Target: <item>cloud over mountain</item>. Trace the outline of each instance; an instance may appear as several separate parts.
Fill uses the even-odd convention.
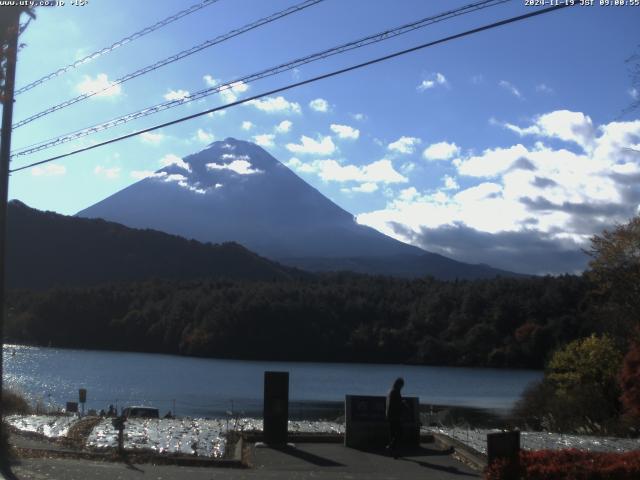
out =
[[[428,250],[450,255],[461,260],[480,259],[501,268],[538,273],[558,273],[584,269],[587,258],[580,250],[586,247],[591,236],[618,223],[623,223],[640,210],[640,156],[635,150],[640,144],[640,121],[614,122],[598,126],[584,113],[559,110],[535,117],[529,125],[520,126],[508,123],[502,125],[523,139],[534,138],[532,146],[521,143],[485,149],[479,153],[471,153],[448,160],[458,176],[454,183],[449,179],[448,186],[460,185],[463,179],[467,188],[447,188],[447,179],[444,187],[422,192],[414,190],[411,196],[399,194],[388,201],[385,208],[360,214],[357,221]]]

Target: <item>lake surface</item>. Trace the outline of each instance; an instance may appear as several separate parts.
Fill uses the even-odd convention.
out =
[[[251,415],[261,415],[264,371],[288,371],[290,375],[290,414],[304,416],[306,411],[322,411],[324,406],[344,401],[344,394],[385,395],[396,377],[401,376],[406,380],[402,395],[419,397],[422,404],[465,406],[500,410],[510,408],[530,382],[543,378],[541,371],[367,364],[242,361],[194,358],[168,355],[67,349],[6,345],[4,349],[4,379],[6,387],[19,390],[33,401],[42,401],[45,405],[64,406],[67,401],[78,401],[78,388],[87,388],[87,408],[107,409],[110,403],[119,407],[133,405],[154,405],[164,412],[171,410],[182,416],[219,417],[229,411]]]

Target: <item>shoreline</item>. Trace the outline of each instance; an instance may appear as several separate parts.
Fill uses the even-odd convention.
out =
[[[137,354],[165,356],[175,358],[180,358],[253,363],[255,362],[280,364],[281,363],[314,364],[341,364],[350,365],[416,367],[442,368],[459,369],[478,369],[490,371],[503,371],[512,370],[516,371],[542,373],[544,369],[537,369],[514,366],[496,367],[477,365],[455,365],[416,363],[412,362],[396,363],[392,362],[333,360],[328,359],[324,360],[301,360],[295,359],[291,360],[279,359],[247,358],[224,357],[204,356],[162,352],[109,349],[99,349],[93,348],[71,347],[22,343],[15,343],[7,338],[3,344],[3,356],[8,348],[16,347],[41,348],[70,351],[87,352],[97,352],[119,354]]]

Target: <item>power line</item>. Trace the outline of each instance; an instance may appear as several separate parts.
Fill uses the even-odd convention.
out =
[[[37,119],[59,110],[106,91],[125,82],[180,60],[200,51],[220,43],[274,21],[300,11],[324,1],[325,0],[306,0],[301,3],[280,11],[222,35],[185,50],[128,74],[112,82],[107,86],[103,88],[79,95],[54,106],[48,108],[22,120],[13,125],[14,130]]]
[[[443,21],[478,10],[498,5],[511,0],[482,0],[454,10],[449,11],[381,32],[300,58],[289,62],[218,85],[191,94],[181,99],[164,102],[105,122],[78,130],[24,147],[13,154],[14,158],[31,154],[127,123],[131,121],[182,105],[227,90],[231,90],[240,83],[249,83],[285,72],[300,66],[395,37]]]
[[[154,24],[138,31],[113,43],[109,46],[96,51],[74,62],[44,76],[15,91],[16,96],[44,83],[84,64],[144,36],[194,12],[218,2],[220,0],[202,0],[202,1],[189,7]]]
[[[16,172],[90,150],[162,128],[183,122],[201,116],[256,100],[263,97],[283,92],[295,88],[339,75],[375,64],[426,48],[491,29],[561,9],[573,5],[569,4],[561,4],[496,22],[459,33],[380,57],[361,63],[337,70],[278,88],[221,106],[183,117],[124,135],[86,147],[10,170],[10,173]]]

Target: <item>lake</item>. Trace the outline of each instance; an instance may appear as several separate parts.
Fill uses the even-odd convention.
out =
[[[13,345],[4,345],[4,386],[20,391],[33,401],[40,401],[46,405],[63,406],[69,401],[78,401],[78,388],[87,388],[87,408],[107,409],[110,403],[119,407],[131,405],[154,405],[164,412],[170,410],[182,416],[219,417],[230,411],[251,415],[261,415],[264,371],[288,371],[290,375],[291,414],[301,416],[314,412],[321,416],[323,409],[343,401],[345,394],[384,395],[396,377],[401,376],[406,380],[402,395],[419,397],[422,404],[462,406],[501,410],[510,408],[530,382],[542,378],[542,372],[529,370],[414,366],[383,364],[279,362],[207,359],[156,354],[64,349]]]

